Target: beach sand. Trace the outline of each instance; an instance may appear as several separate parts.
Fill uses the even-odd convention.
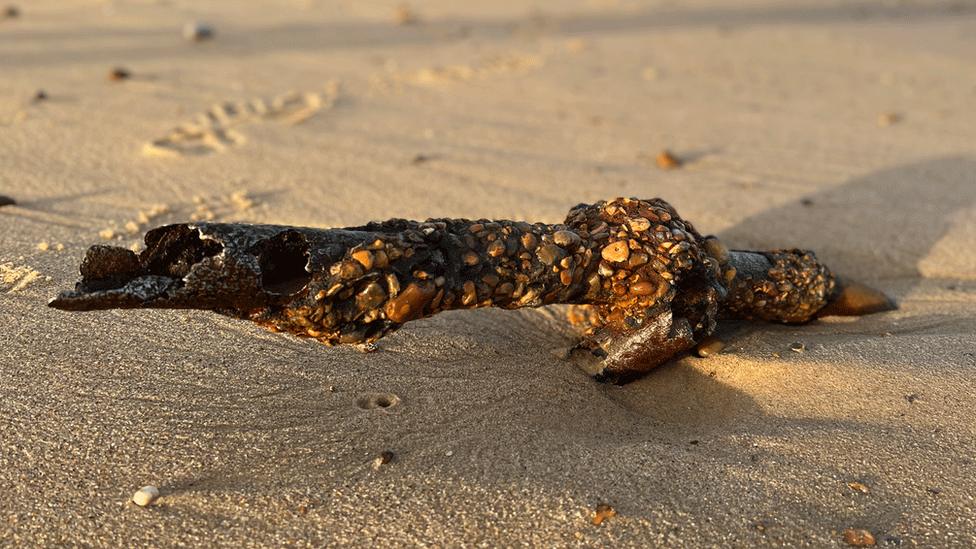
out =
[[[202,546],[451,545],[798,547],[843,547],[845,529],[866,529],[880,546],[970,547],[976,544],[976,5],[971,2],[607,0],[472,3],[371,1],[30,1],[0,24],[0,193],[18,201],[0,211],[0,545],[130,547]],[[624,387],[596,383],[560,357],[574,341],[559,309],[453,312],[408,324],[369,354],[265,332],[259,327],[203,311],[61,312],[46,302],[76,281],[80,259],[93,242],[138,247],[142,232],[156,225],[198,219],[335,227],[394,217],[496,217],[558,223],[573,204],[617,196],[664,197],[699,228],[741,248],[806,247],[839,273],[882,288],[898,301],[900,310],[857,319],[827,318],[803,327],[729,323],[718,331],[728,347],[709,359],[683,357]],[[190,20],[212,25],[212,40],[187,41],[182,28]],[[143,485],[157,485],[162,496],[146,509],[129,502]],[[685,163],[662,171],[654,159],[665,148]],[[617,512],[598,526],[590,520],[601,503]],[[395,453],[390,463],[372,466],[384,450]],[[116,66],[131,73],[128,79],[109,78]]]

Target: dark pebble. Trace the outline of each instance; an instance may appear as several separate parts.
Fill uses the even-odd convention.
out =
[[[109,79],[115,81],[119,81],[127,79],[131,77],[130,71],[122,67],[115,67],[109,74]]]
[[[209,40],[213,38],[215,34],[215,29],[206,23],[194,21],[192,21],[185,24],[183,28],[183,35],[186,40],[190,41],[199,42]]]
[[[4,206],[15,205],[16,205],[16,201],[12,198],[8,196],[2,195],[0,195],[0,207]]]
[[[412,158],[411,163],[414,165],[420,165],[431,161],[435,159],[435,156],[431,155],[421,154],[417,154]]]

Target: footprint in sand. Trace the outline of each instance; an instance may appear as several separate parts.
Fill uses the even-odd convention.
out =
[[[141,234],[153,225],[162,225],[179,222],[218,221],[232,222],[247,219],[253,210],[267,207],[245,190],[241,189],[226,195],[197,195],[192,198],[192,203],[158,204],[140,210],[132,217],[124,221],[112,221],[98,233],[103,240],[112,241],[122,241],[128,238],[132,239],[128,247],[138,253],[143,247]]]
[[[16,265],[9,263],[2,263],[0,266],[0,290],[4,290],[7,293],[14,293],[19,291],[38,280],[42,279],[49,282],[52,278],[43,276],[40,272],[26,265]]]
[[[400,398],[396,395],[392,393],[371,393],[360,396],[355,403],[357,407],[364,410],[383,409],[388,409],[397,406],[400,402]]]
[[[205,112],[197,115],[193,120],[179,125],[165,136],[146,143],[143,148],[143,155],[154,157],[177,157],[203,155],[220,152],[245,143],[246,137],[234,128],[266,120],[278,120],[289,125],[297,125],[307,120],[322,110],[332,109],[338,98],[340,85],[334,81],[328,83],[322,92],[289,92],[270,99],[260,98],[243,101],[218,103]]]
[[[371,79],[371,87],[374,91],[387,92],[402,90],[405,86],[430,87],[443,87],[460,83],[482,80],[489,80],[507,75],[525,74],[540,68],[546,64],[547,55],[543,53],[503,53],[480,58],[469,64],[445,65],[431,66],[415,70],[393,70],[381,75],[374,75]]]

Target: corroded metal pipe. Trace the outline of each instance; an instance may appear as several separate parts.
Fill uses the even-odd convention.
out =
[[[202,308],[253,321],[271,329],[313,338],[330,345],[372,342],[409,321],[447,310],[494,306],[510,309],[559,303],[593,305],[596,322],[579,347],[595,365],[591,369],[597,376],[621,381],[644,373],[711,334],[719,317],[798,323],[809,321],[843,293],[831,273],[812,253],[793,249],[767,252],[728,251],[715,237],[703,237],[664,200],[619,199],[574,207],[561,225],[498,220],[433,219],[423,222],[397,219],[344,229],[319,229],[279,226],[205,223],[168,225],[146,233],[146,249],[140,254],[121,248],[94,245],[80,266],[82,278],[75,290],[62,293],[49,304],[56,308],[78,311],[114,308]],[[878,309],[891,308],[891,301],[876,291],[872,305]],[[834,313],[863,314],[865,307],[842,307]]]

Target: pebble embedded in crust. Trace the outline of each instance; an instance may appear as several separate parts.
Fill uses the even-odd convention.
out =
[[[844,541],[849,545],[856,547],[870,547],[876,545],[876,540],[872,533],[863,529],[857,529],[849,528],[844,531],[843,536]]]
[[[805,345],[801,342],[794,342],[789,345],[790,350],[796,353],[803,353],[806,349]]]
[[[628,260],[630,253],[627,242],[625,241],[616,241],[604,247],[601,252],[601,256],[608,261],[620,263]]]
[[[146,507],[155,501],[160,495],[159,489],[151,485],[143,487],[132,495],[132,502],[141,507]]]

